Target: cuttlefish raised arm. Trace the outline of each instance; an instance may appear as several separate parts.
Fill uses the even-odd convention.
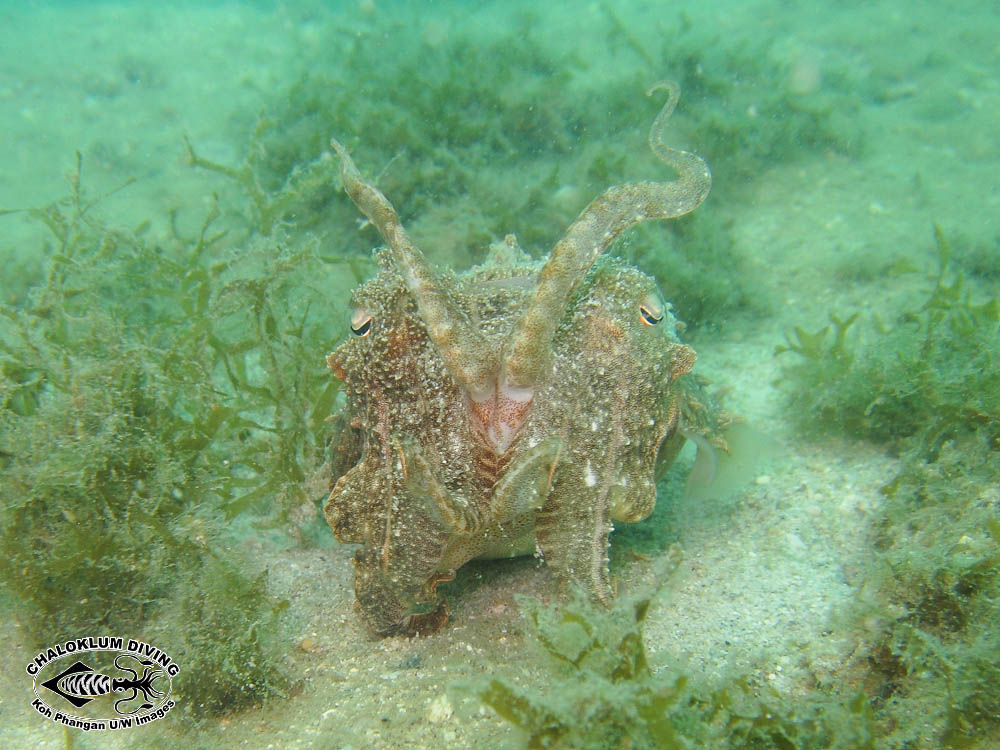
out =
[[[648,275],[602,255],[622,232],[643,221],[680,217],[696,208],[710,192],[711,174],[699,156],[665,145],[662,132],[680,96],[677,84],[662,81],[648,91],[668,90],[668,99],[652,126],[648,140],[654,153],[677,172],[676,180],[631,182],[609,188],[584,209],[539,268],[507,237],[505,257],[461,275],[435,271],[404,229],[393,206],[376,187],[363,179],[343,145],[334,140],[345,191],[380,233],[389,249],[380,255],[381,273],[354,293],[353,336],[327,358],[333,371],[346,382],[348,428],[339,445],[341,465],[358,462],[337,479],[325,511],[339,539],[364,545],[355,555],[355,587],[362,616],[373,633],[431,631],[442,624],[448,611],[434,587],[474,557],[539,553],[569,582],[580,584],[603,602],[611,598],[606,555],[612,519],[637,520],[653,509],[657,455],[672,457],[683,442],[678,423],[692,397],[674,382],[694,365],[694,352],[677,340],[673,318]]]

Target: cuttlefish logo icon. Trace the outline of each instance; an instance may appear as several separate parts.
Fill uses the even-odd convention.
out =
[[[78,709],[96,698],[113,693],[131,691],[129,695],[114,702],[114,711],[121,715],[132,715],[154,706],[150,701],[164,697],[164,693],[155,689],[152,683],[166,674],[164,670],[156,668],[154,662],[147,660],[140,660],[126,654],[119,654],[114,661],[115,668],[131,674],[131,678],[112,678],[107,675],[96,672],[79,660],[59,674],[40,684],[60,696]],[[142,674],[120,662],[124,659],[134,659],[142,668]],[[133,702],[140,692],[145,700],[132,711],[122,707]]]
[[[176,705],[170,698],[172,679],[179,671],[178,665],[166,654],[156,647],[138,640],[113,637],[75,639],[62,643],[39,653],[27,666],[26,670],[34,679],[35,700],[31,704],[38,713],[60,724],[86,730],[116,730],[144,724],[161,718]]]

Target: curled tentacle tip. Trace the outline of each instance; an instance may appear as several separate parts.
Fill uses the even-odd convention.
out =
[[[664,79],[653,84],[647,89],[646,94],[648,96],[652,96],[657,91],[663,89],[668,89],[674,92],[679,93],[680,88],[678,83],[672,79]]]

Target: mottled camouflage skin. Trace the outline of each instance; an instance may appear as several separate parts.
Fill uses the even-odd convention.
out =
[[[432,269],[407,235],[388,200],[361,177],[346,151],[336,142],[345,189],[383,235],[388,247],[378,252],[379,274],[354,292],[353,336],[327,357],[330,368],[347,386],[344,427],[334,448],[335,482],[324,512],[338,540],[362,545],[355,555],[355,587],[359,612],[373,635],[431,632],[445,623],[448,607],[434,589],[470,559],[539,553],[564,581],[579,585],[605,604],[612,598],[607,553],[612,521],[640,521],[653,510],[657,472],[674,459],[688,432],[712,433],[716,427],[689,373],[696,354],[677,339],[676,322],[650,276],[602,253],[621,232],[641,221],[680,216],[693,210],[707,195],[712,178],[700,157],[665,146],[661,130],[677,100],[677,86],[663,83],[671,95],[649,134],[652,150],[679,173],[675,181],[630,183],[610,188],[587,207],[546,259],[532,262],[511,236],[492,246],[487,262],[462,274]]]

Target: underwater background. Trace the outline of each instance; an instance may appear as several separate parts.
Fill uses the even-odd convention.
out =
[[[7,747],[566,747],[987,748],[1000,746],[1000,13],[997,2],[553,2],[300,2],[0,2],[0,629],[0,745]],[[670,177],[645,141],[661,102],[643,93],[661,78],[676,79],[683,93],[665,137],[711,164],[713,192],[691,217],[634,228],[611,249],[655,277],[699,356],[696,368],[747,426],[743,442],[706,482],[686,482],[692,450],[662,483],[652,517],[614,532],[610,565],[620,596],[610,612],[563,599],[536,558],[470,563],[447,588],[452,620],[435,636],[371,640],[353,609],[352,547],[335,543],[321,513],[331,474],[327,451],[341,394],[323,359],[347,334],[350,290],[372,275],[378,237],[343,193],[328,143],[336,135],[384,192],[432,263],[460,270],[482,261],[488,244],[512,232],[531,255],[544,256],[583,207],[610,184]],[[71,638],[112,634],[139,637],[177,659],[171,714],[127,732],[83,733],[38,716],[25,666],[42,648]]]

